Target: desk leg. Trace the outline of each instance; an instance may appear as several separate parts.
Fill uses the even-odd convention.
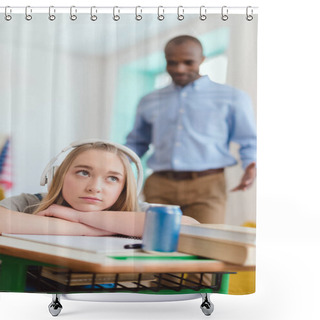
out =
[[[218,292],[219,293],[224,294],[228,294],[229,288],[229,283],[230,275],[228,274],[222,274],[221,277],[222,277],[221,279],[220,288]]]
[[[11,256],[1,255],[0,258],[1,262],[0,271],[0,291],[13,292],[25,292],[27,266],[23,259],[16,258]]]

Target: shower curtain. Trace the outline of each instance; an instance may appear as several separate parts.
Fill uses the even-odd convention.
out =
[[[257,108],[257,8],[208,7],[190,8],[185,7],[169,8],[162,7],[144,8],[138,6],[130,8],[110,7],[65,8],[51,7],[46,9],[1,7],[4,19],[0,19],[0,65],[1,69],[0,86],[0,188],[2,197],[6,199],[23,193],[32,194],[47,193],[47,188],[39,185],[40,176],[47,163],[71,142],[91,138],[110,141],[120,144],[126,144],[128,135],[134,127],[138,104],[144,96],[173,84],[166,70],[165,44],[171,39],[181,35],[193,36],[201,42],[205,59],[200,68],[201,77],[222,85],[221,89],[234,88],[249,98],[254,120]],[[229,132],[230,152],[236,162],[225,168],[227,198],[225,214],[225,225],[246,228],[255,228],[256,214],[256,192],[255,183],[246,191],[230,192],[240,181],[244,170],[238,141],[231,141],[233,132]],[[52,262],[44,261],[44,266],[32,265],[32,253],[28,258],[26,279],[32,284],[17,286],[17,291],[30,292],[51,292],[54,285],[57,291],[63,293],[63,288],[51,269]],[[250,268],[230,268],[226,293],[233,294],[246,294],[255,292],[255,279],[254,266]],[[149,151],[141,158],[145,178],[151,175],[154,169],[149,167],[148,160],[157,146],[151,145]],[[4,267],[0,265],[1,284],[0,291],[8,291],[5,280],[13,274],[3,274]],[[0,250],[2,264],[10,256],[6,246],[2,244]],[[39,286],[32,277],[46,276],[40,268],[44,268],[48,278]],[[112,289],[112,283],[110,287],[102,285],[102,291]],[[183,282],[188,277],[183,276],[179,281]],[[228,121],[241,121],[231,117]],[[200,123],[200,129],[207,125]],[[255,240],[250,245],[255,248]],[[13,271],[17,261],[12,264]]]

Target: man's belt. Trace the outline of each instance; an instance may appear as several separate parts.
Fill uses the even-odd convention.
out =
[[[203,171],[160,171],[153,173],[155,174],[166,177],[166,178],[174,180],[187,180],[214,174],[221,173],[224,171],[224,168],[220,168],[216,169],[210,169]]]

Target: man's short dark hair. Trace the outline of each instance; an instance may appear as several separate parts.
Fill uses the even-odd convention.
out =
[[[168,41],[165,47],[165,52],[167,48],[167,47],[172,44],[175,45],[179,45],[189,41],[193,42],[198,45],[201,49],[202,52],[203,50],[203,48],[201,42],[196,38],[192,36],[188,35],[182,35],[171,39],[171,40]]]

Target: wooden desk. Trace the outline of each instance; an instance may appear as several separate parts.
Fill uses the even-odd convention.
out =
[[[65,245],[49,243],[53,238],[48,237],[47,242],[27,236],[16,237],[9,235],[2,235],[0,238],[0,259],[2,259],[0,277],[0,291],[16,291],[23,292],[25,287],[26,270],[28,265],[52,265],[70,268],[71,270],[85,272],[118,274],[127,273],[216,273],[233,272],[249,268],[246,268],[226,264],[222,262],[208,259],[203,259],[181,253],[165,254],[151,254],[140,251],[142,250],[123,249],[123,243],[136,243],[141,241],[131,239],[107,237],[102,237],[91,239],[93,237],[84,237],[78,238],[74,237],[76,246],[69,244]],[[84,249],[81,245],[81,240],[88,244],[91,240],[100,244],[104,241],[107,243],[114,241],[118,247],[111,251],[105,252],[96,248],[89,248]],[[54,239],[59,239],[57,235]]]

